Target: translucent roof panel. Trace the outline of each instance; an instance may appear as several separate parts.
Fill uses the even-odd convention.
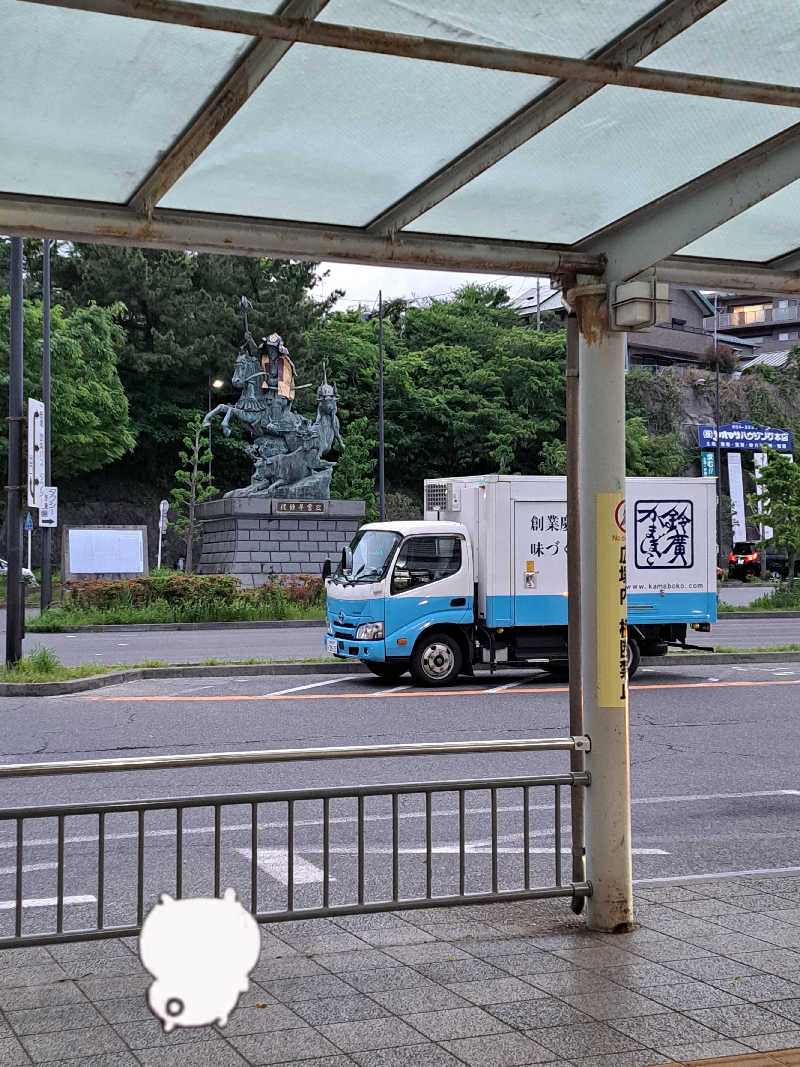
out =
[[[330,0],[318,17],[322,21],[478,44],[581,57],[585,57],[607,43],[658,5],[659,0],[560,0],[555,4],[550,0],[507,0],[502,4],[477,3],[473,0],[370,0],[369,5],[362,0]]]
[[[800,247],[800,181],[796,181],[680,251],[684,254],[718,258],[766,261]]]
[[[554,242],[574,242],[690,180],[798,121],[797,109],[793,109],[608,86],[408,226],[410,230]]]
[[[800,4],[795,0],[726,0],[721,5],[647,58],[641,65],[664,69],[688,71],[722,77],[778,83],[788,85],[800,85]]]
[[[549,79],[309,46],[295,45],[243,108],[161,202],[160,206],[363,226],[376,215],[548,87]],[[435,18],[420,0],[402,3],[391,0],[332,0],[323,11],[324,20],[408,33],[534,47],[582,55],[597,48],[651,8],[652,0],[591,0],[598,18],[589,20],[578,15],[587,0],[565,0],[554,6],[550,0],[517,0],[504,7],[475,5],[474,0],[452,0],[435,6]]]
[[[252,40],[246,37],[83,12],[41,7],[12,0],[0,0],[3,58],[0,68],[0,187],[1,191],[125,202],[158,159],[173,142]],[[223,6],[274,10],[279,0],[223,0]]]

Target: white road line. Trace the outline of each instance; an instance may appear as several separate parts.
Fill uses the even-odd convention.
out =
[[[260,869],[285,886],[288,885],[288,851],[284,849],[257,849],[257,864]],[[295,852],[293,856],[293,884],[321,883],[323,879],[323,871]],[[235,850],[250,863],[252,854],[251,850],[243,848]],[[332,877],[329,881],[336,881]]]
[[[483,691],[488,694],[502,692],[527,683],[531,681],[534,676],[527,676],[526,678],[491,688]]]
[[[401,685],[374,693],[373,696],[377,697],[402,691],[407,690],[414,686],[411,684],[407,684],[405,685]]]
[[[665,796],[633,799],[631,804],[638,805],[707,801],[721,799],[742,799],[767,797],[800,796],[800,789],[781,789],[769,791]],[[65,836],[65,844],[96,843],[99,838],[96,834]],[[184,828],[183,836],[213,834],[215,830],[214,825]],[[38,838],[24,841],[25,848],[56,845],[58,838]],[[135,840],[138,836],[135,831],[105,834],[105,841]],[[175,828],[146,831],[145,838],[175,837]],[[222,826],[223,834],[252,830],[249,823]],[[425,817],[425,811],[399,812],[399,820],[421,819]],[[336,816],[329,819],[330,824],[351,824],[357,821],[357,816]],[[453,817],[458,815],[458,808],[434,809],[434,817]],[[364,822],[384,822],[392,820],[392,814],[365,815]],[[259,829],[285,829],[286,822],[274,821],[259,824]],[[514,813],[522,811],[522,805],[502,805],[497,808],[498,813]],[[490,814],[491,807],[465,808],[466,815]],[[320,826],[320,819],[297,820],[295,827]],[[552,804],[532,805],[530,811],[553,811]],[[0,841],[0,850],[16,848],[16,840]],[[532,837],[542,832],[532,830]]]
[[[22,869],[23,873],[46,870],[56,870],[59,865],[55,862],[44,862],[46,863],[25,864]],[[5,867],[0,869],[0,875],[15,875],[17,871],[17,867]]]
[[[670,883],[676,884],[689,881],[701,881],[724,878],[732,878],[745,876],[758,875],[793,874],[800,872],[800,867],[780,867],[778,868],[748,869],[732,871],[721,871],[665,877],[638,879],[633,879],[634,884],[641,885],[652,883],[657,883],[661,884]]]
[[[50,898],[30,898],[22,900],[22,908],[43,907],[57,906],[57,898],[52,897]],[[96,903],[96,897],[89,895],[79,895],[77,896],[68,896],[63,898],[64,905],[74,905],[81,904]],[[9,901],[0,901],[0,910],[12,910],[16,908],[16,901],[13,900]]]
[[[302,685],[264,694],[258,698],[276,697],[319,687],[330,685],[349,680],[356,677],[362,677],[359,675],[340,675],[334,678]]]

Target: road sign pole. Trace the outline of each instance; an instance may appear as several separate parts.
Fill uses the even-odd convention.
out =
[[[592,292],[577,298],[580,328],[578,393],[579,549],[581,564],[581,663],[584,728],[592,743],[585,763],[592,779],[585,800],[586,876],[594,888],[587,902],[587,926],[609,932],[631,929],[633,919],[630,798],[629,716],[626,659],[626,540],[624,530],[625,456],[625,333],[604,331],[607,318],[605,295]]]
[[[42,397],[44,405],[45,432],[44,439],[45,486],[51,486],[51,437],[50,433],[51,411],[51,362],[50,339],[50,240],[46,238],[43,242],[43,340],[42,363]],[[41,591],[40,606],[42,612],[48,608],[52,600],[52,528],[42,527]]]

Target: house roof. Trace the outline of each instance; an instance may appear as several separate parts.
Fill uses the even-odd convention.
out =
[[[0,123],[0,232],[168,247],[527,275],[600,275],[615,283],[656,265],[663,280],[800,292],[800,77],[796,60],[800,13],[796,0],[509,0],[501,5],[447,0],[217,0],[216,4],[153,0],[0,0],[4,42]]]
[[[771,352],[758,355],[741,363],[739,369],[745,371],[756,365],[762,365],[777,368],[783,367],[787,362],[791,350],[783,350],[781,351]]]

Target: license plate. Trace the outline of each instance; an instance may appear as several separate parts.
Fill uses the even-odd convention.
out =
[[[743,557],[737,557],[737,562],[740,564],[744,563],[745,561]]]
[[[336,654],[338,649],[337,642],[335,638],[328,637],[326,640],[326,651],[332,654]]]

